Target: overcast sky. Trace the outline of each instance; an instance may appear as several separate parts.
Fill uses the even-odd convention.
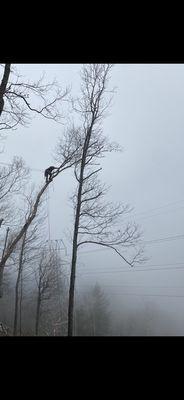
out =
[[[164,240],[145,244],[145,254],[149,259],[145,265],[130,269],[115,252],[89,247],[81,248],[78,265],[78,288],[97,281],[103,285],[113,302],[121,308],[125,303],[135,309],[150,301],[177,318],[178,326],[183,324],[183,314],[184,298],[175,296],[184,296],[184,189],[183,182],[184,160],[183,154],[184,138],[184,64],[116,64],[112,71],[109,86],[117,88],[109,115],[103,122],[104,132],[113,141],[117,141],[124,149],[123,153],[108,155],[103,163],[102,180],[111,186],[108,199],[128,203],[134,207],[132,214],[136,222],[140,224],[144,242],[164,238]],[[46,119],[35,117],[28,128],[20,127],[15,131],[8,133],[4,144],[4,153],[0,155],[2,162],[10,162],[14,155],[22,156],[30,167],[41,171],[32,171],[33,180],[39,185],[43,182],[42,170],[53,164],[52,153],[58,137],[62,134],[64,127]],[[70,226],[72,211],[69,202],[69,197],[74,187],[72,171],[59,175],[49,187],[49,214],[51,239],[63,239],[67,246],[69,260],[70,248],[65,235]],[[48,81],[55,77],[63,87],[72,85],[72,94],[79,94],[80,78],[79,73],[81,64],[21,64],[16,67],[20,72],[31,79],[38,79],[44,70]]]

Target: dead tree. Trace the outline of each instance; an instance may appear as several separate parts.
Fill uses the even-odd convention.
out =
[[[115,251],[128,265],[132,266],[140,257],[140,250],[136,250],[134,255],[129,259],[123,254],[123,250],[134,247],[140,236],[136,225],[127,224],[123,229],[114,229],[119,217],[130,211],[130,207],[120,204],[104,203],[104,196],[107,192],[107,188],[99,182],[98,175],[101,169],[99,162],[100,158],[104,157],[106,152],[120,150],[120,147],[115,143],[110,143],[102,133],[102,120],[111,100],[106,89],[109,75],[112,66],[108,64],[92,64],[83,67],[82,75],[81,98],[74,105],[75,111],[80,114],[83,124],[72,136],[72,141],[79,150],[80,156],[76,162],[74,170],[77,183],[77,190],[73,197],[74,213],[75,220],[73,233],[72,252],[68,314],[68,335],[72,337],[73,333],[74,297],[76,268],[78,248],[84,244],[89,243],[108,247]],[[62,145],[59,149],[62,150]]]
[[[7,261],[12,254],[20,240],[21,240],[27,230],[32,223],[36,216],[41,203],[41,200],[47,188],[51,181],[47,181],[42,187],[37,194],[34,200],[31,204],[30,211],[23,225],[18,232],[13,235],[6,248],[0,262],[0,297],[2,297],[2,288],[4,268]],[[66,141],[64,149],[65,148],[61,162],[57,170],[52,174],[52,179],[55,179],[58,174],[69,168],[73,166],[76,162],[77,157],[79,157],[77,148],[73,146],[70,146],[70,143]]]

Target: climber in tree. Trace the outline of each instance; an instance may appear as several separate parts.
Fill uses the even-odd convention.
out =
[[[46,179],[46,183],[50,182],[51,180],[52,182],[52,173],[54,169],[58,169],[57,167],[51,166],[49,167],[45,170],[44,175]]]

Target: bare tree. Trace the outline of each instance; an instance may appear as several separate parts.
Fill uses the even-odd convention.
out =
[[[55,266],[57,262],[57,260],[56,253],[52,250],[48,253],[43,250],[41,253],[38,269],[36,272],[36,278],[38,290],[37,293],[36,318],[35,323],[35,334],[38,335],[39,333],[40,320],[42,303],[46,300],[48,300],[51,296],[53,291],[57,284],[57,279]]]
[[[1,119],[0,126],[0,130],[15,128],[18,124],[25,125],[29,122],[32,113],[41,115],[46,118],[59,122],[63,116],[60,109],[60,103],[67,100],[67,96],[69,92],[69,88],[62,90],[56,80],[54,80],[50,83],[44,83],[44,73],[41,78],[36,81],[31,82],[30,80],[23,78],[11,64],[5,64],[4,66],[1,64],[3,68],[3,73],[0,88],[0,115]]]
[[[63,153],[61,157],[61,161],[59,166],[56,171],[52,175],[52,179],[44,183],[44,184],[36,195],[34,199],[31,196],[30,201],[30,209],[25,221],[19,231],[13,233],[9,240],[0,262],[0,297],[2,297],[2,290],[3,274],[5,265],[7,261],[12,254],[19,241],[20,241],[30,225],[35,218],[40,207],[42,198],[48,186],[51,182],[59,174],[65,170],[75,165],[77,157],[79,157],[78,152],[78,148],[71,146],[67,140],[63,149]]]
[[[26,221],[17,233],[13,235],[6,248],[0,262],[0,297],[2,297],[2,290],[3,274],[5,265],[8,259],[12,254],[15,249],[15,248],[18,243],[22,238],[34,219],[36,217],[39,206],[40,205],[42,196],[50,182],[48,182],[44,184],[44,185],[38,193],[34,202],[32,205],[30,212],[27,218],[26,217]]]
[[[19,157],[14,157],[11,163],[7,166],[0,167],[0,216],[2,220],[2,226],[11,222],[15,221],[16,211],[15,200],[16,202],[15,195],[19,198],[20,193],[23,189],[27,183],[29,176],[29,169],[25,165],[24,161]]]
[[[109,105],[112,97],[111,92],[107,92],[106,88],[111,67],[109,64],[91,64],[88,66],[84,66],[82,74],[81,98],[74,105],[75,111],[80,114],[82,121],[81,127],[77,129],[70,136],[71,141],[78,150],[78,158],[75,164],[74,172],[77,183],[77,190],[73,197],[74,213],[75,220],[74,225],[72,249],[72,255],[68,313],[68,335],[72,336],[73,330],[74,296],[77,255],[79,247],[87,243],[91,243],[107,247],[113,250],[127,263],[131,266],[137,261],[140,260],[141,250],[135,248],[135,244],[139,241],[140,234],[136,225],[127,224],[120,229],[115,229],[118,218],[131,210],[128,205],[125,206],[120,203],[116,204],[104,202],[104,196],[107,192],[107,188],[99,182],[98,175],[101,169],[99,162],[100,158],[104,157],[106,152],[117,151],[121,148],[115,143],[110,143],[106,137],[102,135],[102,120]],[[134,255],[128,260],[124,253],[133,246],[135,250]],[[63,150],[61,144],[59,150]]]
[[[18,255],[18,270],[15,287],[15,299],[14,316],[13,335],[16,336],[18,329],[18,312],[20,317],[19,320],[20,332],[21,330],[21,320],[22,302],[23,292],[22,294],[23,276],[23,271],[24,265],[30,268],[32,264],[34,264],[38,259],[42,242],[39,238],[44,220],[44,216],[41,215],[40,211],[33,223],[25,231],[20,244],[20,250],[17,245]],[[28,208],[26,213],[27,215],[30,211],[30,197],[27,201],[27,206]],[[28,216],[26,215],[25,218]]]

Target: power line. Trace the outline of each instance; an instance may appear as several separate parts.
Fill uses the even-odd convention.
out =
[[[148,297],[146,296],[153,297],[160,297],[177,298],[184,298],[184,295],[179,295],[163,294],[145,294],[129,293],[109,293],[108,291],[108,296],[109,294],[112,295],[120,295],[124,296],[128,295],[133,296]]]
[[[139,215],[143,215],[143,216],[148,213],[153,211],[165,208],[178,204],[184,203],[184,199],[180,200],[172,202],[159,206],[149,209],[145,211],[143,211],[136,213],[132,216],[133,218],[139,216]],[[33,168],[29,167],[30,170],[41,172],[44,172],[44,169]],[[11,163],[3,162],[1,160],[0,164],[9,166],[13,165]],[[128,219],[129,215],[127,215],[123,217]]]
[[[150,244],[159,243],[167,241],[174,241],[180,239],[184,239],[184,234],[180,234],[173,236],[169,236],[161,238],[158,238],[146,241],[141,241],[140,244]],[[109,251],[113,249],[103,246],[105,247],[101,249],[89,250],[83,251],[79,251],[79,255],[82,254],[94,253],[104,251]],[[60,251],[66,250],[64,246],[63,248],[57,247],[57,250]],[[30,249],[34,249],[41,248],[40,246],[33,246],[35,247],[30,247]],[[62,239],[54,239],[56,240],[51,240],[57,242],[58,240],[62,241]],[[48,251],[49,251],[49,249],[45,249],[45,247],[41,247]]]
[[[155,243],[165,241],[170,241],[175,240],[182,239],[184,238],[184,234],[178,234],[174,236],[162,237],[164,238],[158,238],[146,241],[143,241],[144,244],[153,243]]]
[[[144,215],[153,211],[169,207],[177,204],[184,203],[184,199],[177,201],[165,204],[166,205],[163,205],[150,209],[146,211],[139,212],[132,215],[131,217],[134,217],[132,218],[139,216],[139,215],[142,216],[140,215],[144,216]],[[130,217],[128,216],[130,215],[126,215],[126,218]],[[160,213],[159,215],[161,215]],[[147,217],[146,215],[145,217]]]
[[[127,287],[134,288],[145,288],[150,289],[148,288],[165,289],[184,289],[184,286],[166,286],[158,285],[126,285],[116,285],[100,284],[101,289],[110,287],[115,288]],[[82,287],[84,286],[88,287],[90,285],[86,284],[84,285],[82,285]],[[77,288],[80,289],[80,287]]]
[[[167,214],[169,214],[171,212],[175,212],[180,209],[183,209],[184,207],[184,206],[180,206],[180,207],[175,208],[177,209],[166,210],[162,212],[159,213],[142,216],[140,218],[141,220],[153,217],[162,215]],[[133,218],[138,218],[139,220],[139,216],[134,217],[133,215]],[[130,216],[129,218],[131,219],[132,217]],[[127,219],[127,216],[126,217]]]
[[[161,238],[157,238],[149,240],[144,241],[140,241],[139,244],[146,244],[144,245],[150,244],[159,243],[167,241],[172,241],[180,239],[184,239],[184,234],[178,234],[174,236],[169,236]],[[102,249],[88,250],[84,251],[80,251],[79,254],[98,252],[105,251],[109,251],[113,249],[104,246]]]
[[[147,296],[152,297],[152,296],[155,297],[168,297],[172,298],[170,297],[177,298],[184,298],[184,295],[180,295],[164,294],[143,294],[133,293],[113,292],[108,292],[107,295],[115,295],[130,296],[147,297]],[[83,291],[83,293],[86,293],[86,291]]]
[[[149,268],[150,267],[171,266],[180,265],[184,266],[184,262],[175,262],[171,263],[167,263],[151,264],[145,264],[143,265]],[[135,269],[136,268],[140,268],[140,266],[134,266],[133,268]],[[86,269],[87,267],[84,266],[84,267],[80,267],[81,271],[82,269],[82,268]],[[99,270],[100,267],[99,267],[94,270]]]
[[[29,167],[30,170],[41,172],[44,172],[44,168],[43,170],[35,168],[31,168]],[[0,164],[9,166],[13,165],[11,163],[1,162],[0,163]]]
[[[182,270],[184,269],[184,265],[183,267],[166,267],[156,268],[140,269],[136,269],[135,271],[134,267],[128,270],[124,270],[104,271],[91,271],[83,272],[79,271],[81,275],[102,274],[106,274],[123,273],[135,273],[145,271],[145,272],[156,271],[171,270],[169,271],[178,270]]]
[[[92,270],[88,269],[84,266],[85,267],[79,267],[78,270],[81,273],[100,272],[104,273],[108,272],[112,273],[117,272],[130,272],[133,270],[134,272],[137,271],[141,271],[144,269],[139,269],[142,267],[140,266],[134,266],[133,269],[123,270],[121,269],[111,271],[105,270],[100,270],[100,266],[97,268],[92,268]],[[184,267],[184,262],[177,262],[175,263],[167,263],[153,264],[149,264],[142,266],[146,268],[145,270],[157,270],[157,268],[151,269],[149,268],[152,267],[159,267],[159,270],[164,268],[161,267],[168,267],[168,266],[176,268],[175,266],[178,265],[180,265]],[[174,269],[172,268],[165,268],[168,269]],[[183,269],[181,266],[179,269]]]

